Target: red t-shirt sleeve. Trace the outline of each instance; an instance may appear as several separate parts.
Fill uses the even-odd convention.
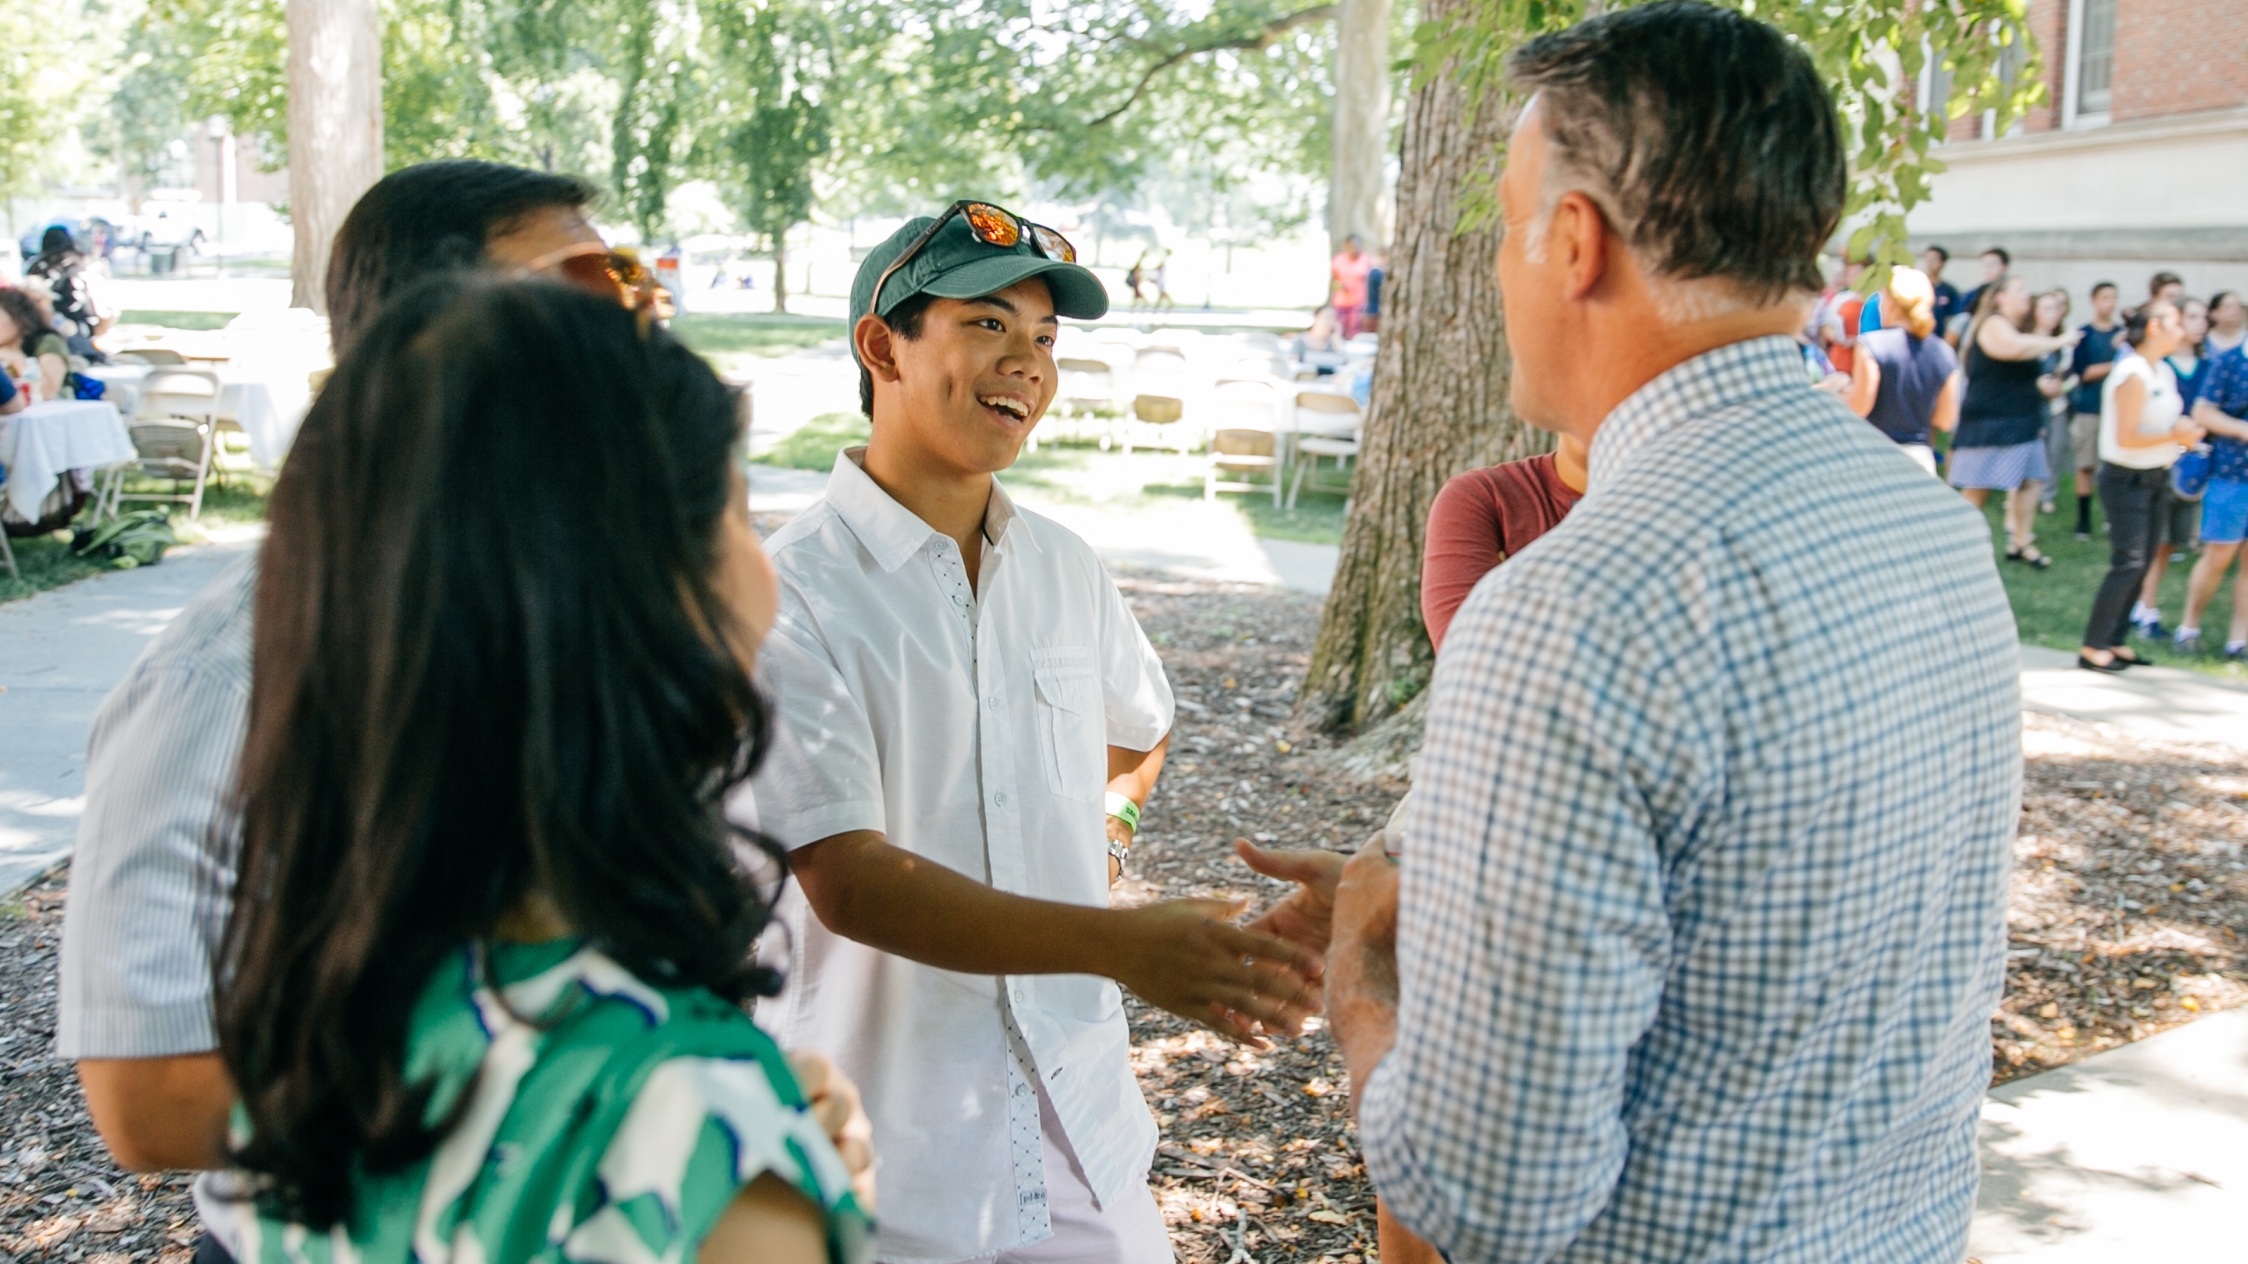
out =
[[[1498,499],[1491,475],[1485,470],[1470,470],[1447,481],[1432,505],[1425,539],[1421,599],[1424,622],[1433,646],[1439,649],[1450,623],[1477,583],[1504,560]]]

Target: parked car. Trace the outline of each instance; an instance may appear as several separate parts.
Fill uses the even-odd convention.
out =
[[[79,250],[90,257],[107,258],[120,242],[121,233],[117,226],[100,216],[80,219],[61,218],[43,223],[21,238],[17,244],[25,261],[38,257],[43,237],[49,228],[61,227],[70,232]]]

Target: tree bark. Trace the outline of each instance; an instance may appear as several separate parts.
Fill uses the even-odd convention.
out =
[[[773,288],[773,313],[786,314],[787,283],[785,274],[787,265],[785,229],[772,235],[775,266]]]
[[[1376,250],[1390,240],[1384,213],[1385,165],[1389,141],[1389,48],[1390,0],[1342,0],[1337,7],[1337,39],[1334,110],[1332,124],[1332,167],[1328,214],[1331,253],[1339,253],[1344,238],[1356,235],[1369,250]]]
[[[1407,705],[1424,688],[1435,659],[1420,614],[1420,569],[1428,510],[1444,481],[1464,470],[1549,450],[1552,436],[1521,423],[1507,403],[1511,364],[1495,270],[1499,225],[1457,233],[1463,196],[1488,184],[1513,115],[1495,103],[1471,116],[1466,95],[1450,75],[1438,75],[1413,93],[1405,118],[1395,244],[1383,296],[1383,323],[1370,409],[1339,563],[1299,703],[1298,719],[1324,730],[1361,730]],[[1422,20],[1447,21],[1469,0],[1433,0]]]
[[[359,196],[384,174],[381,66],[381,20],[376,0],[286,0],[290,209],[294,235],[292,305],[326,312],[325,279],[333,237]]]

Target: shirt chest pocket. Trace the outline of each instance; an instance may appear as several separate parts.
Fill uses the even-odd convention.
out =
[[[1088,647],[1060,646],[1032,650],[1032,668],[1036,700],[1034,720],[1038,738],[1040,759],[1049,792],[1072,799],[1099,802],[1106,785],[1106,754],[1104,708],[1092,650]]]

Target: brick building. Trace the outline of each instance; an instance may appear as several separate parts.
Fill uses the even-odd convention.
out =
[[[1942,244],[1954,257],[1946,277],[1965,289],[1980,280],[1976,252],[2001,244],[2014,255],[2014,269],[2040,288],[2063,284],[2076,298],[2075,319],[2082,320],[2086,292],[2098,280],[2114,280],[2127,304],[2144,296],[2150,274],[2164,268],[2186,277],[2188,294],[2203,296],[2220,289],[2248,290],[2248,0],[2030,0],[2026,24],[2042,55],[2045,101],[2003,135],[1993,136],[1993,117],[1970,115],[1954,121],[1949,141],[1935,151],[1949,169],[1933,179],[1933,197],[1909,216],[1913,245]],[[1931,72],[1918,87],[1923,99],[1947,92],[1940,72]]]

